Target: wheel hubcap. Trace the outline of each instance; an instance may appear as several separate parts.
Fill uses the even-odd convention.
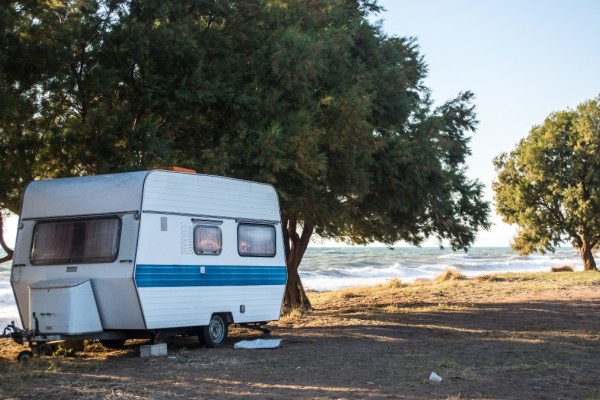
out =
[[[211,322],[210,324],[209,331],[211,340],[217,343],[221,341],[223,339],[224,331],[223,323],[220,317],[214,317]]]

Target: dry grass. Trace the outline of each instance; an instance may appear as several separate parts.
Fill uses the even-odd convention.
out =
[[[400,279],[396,278],[394,278],[387,281],[387,286],[389,286],[391,288],[401,288],[403,285]]]
[[[560,266],[555,266],[551,268],[551,272],[574,272],[574,267],[571,265],[562,265]]]
[[[458,270],[453,268],[446,268],[443,273],[435,277],[434,281],[437,282],[464,280],[468,278]]]
[[[435,280],[417,280],[411,284],[398,284],[394,282],[374,286],[360,287],[338,291],[326,292],[310,292],[309,297],[315,310],[324,311],[330,310],[337,315],[346,314],[367,314],[379,311],[385,313],[403,312],[414,313],[468,309],[474,303],[496,299],[508,299],[520,296],[535,296],[554,291],[566,286],[572,289],[594,287],[600,289],[600,274],[592,272],[575,272],[571,274],[537,273],[510,273],[486,275],[470,279],[455,271],[451,270]],[[306,325],[306,320],[299,319],[301,325]]]

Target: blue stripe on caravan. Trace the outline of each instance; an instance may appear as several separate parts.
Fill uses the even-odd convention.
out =
[[[176,287],[199,286],[244,286],[267,285],[286,285],[286,266],[204,266],[205,274],[200,273],[201,266],[197,265],[137,265],[135,275],[137,287]]]

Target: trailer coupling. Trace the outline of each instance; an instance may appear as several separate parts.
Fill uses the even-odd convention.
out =
[[[23,329],[17,326],[14,321],[7,325],[0,336],[0,339],[11,339],[21,345],[27,342],[32,350],[37,350],[38,356],[49,351],[53,347],[50,347],[51,344],[62,339],[57,335],[40,335],[37,320],[34,315],[36,322],[36,330],[29,330]],[[16,359],[20,362],[26,361],[33,356],[33,352],[29,350],[24,350],[19,353]]]
[[[28,341],[31,337],[35,336],[35,332],[23,329],[17,326],[14,321],[10,321],[12,322],[4,328],[3,332],[0,336],[0,338],[10,338],[19,344],[23,344],[26,337]]]

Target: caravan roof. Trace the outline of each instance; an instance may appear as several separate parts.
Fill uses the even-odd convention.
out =
[[[248,181],[214,176],[157,170],[35,181],[27,186],[23,200],[21,215],[22,219],[58,218],[79,215],[94,215],[140,211],[194,215],[208,215],[226,218],[237,218],[242,216],[247,219],[278,221],[280,219],[277,195],[272,186]]]
[[[79,215],[115,213],[140,210],[141,204],[141,195],[147,171],[137,172],[45,180],[37,180],[28,184],[24,192],[21,214],[21,219],[30,219]]]

